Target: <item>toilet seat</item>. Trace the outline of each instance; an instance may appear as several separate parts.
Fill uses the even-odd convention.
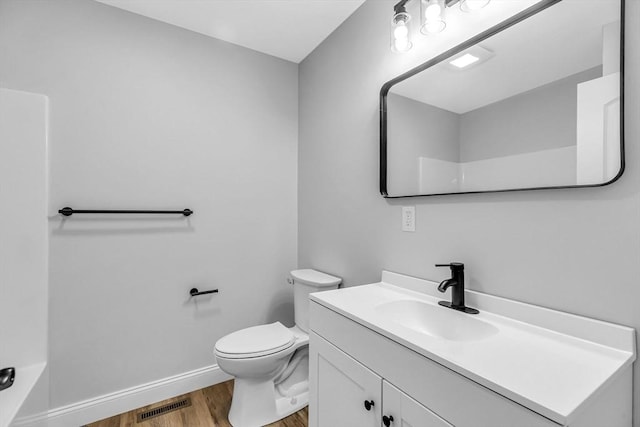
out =
[[[289,348],[295,343],[295,336],[291,331],[279,322],[263,325],[246,328],[232,333],[222,338],[216,343],[215,350],[217,356],[232,359],[243,359],[260,357],[280,352]]]

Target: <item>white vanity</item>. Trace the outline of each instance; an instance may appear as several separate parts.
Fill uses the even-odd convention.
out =
[[[466,304],[481,311],[475,316],[439,306],[437,301],[449,299],[449,295],[437,292],[437,283],[384,271],[380,283],[312,294],[310,316],[310,390],[309,427],[367,427],[371,426],[454,427],[613,427],[632,426],[632,365],[636,357],[634,329],[466,290]]]

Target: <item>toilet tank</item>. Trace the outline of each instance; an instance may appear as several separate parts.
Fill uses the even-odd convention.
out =
[[[311,269],[303,269],[291,271],[289,281],[294,285],[294,300],[295,324],[304,331],[308,333],[309,313],[309,294],[315,292],[327,290],[337,289],[342,279],[334,276]]]

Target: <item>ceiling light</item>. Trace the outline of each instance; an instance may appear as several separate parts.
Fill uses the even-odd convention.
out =
[[[449,62],[452,65],[459,68],[464,68],[480,60],[478,59],[481,59],[471,54],[468,53],[454,60]]]
[[[453,71],[457,71],[466,70],[470,68],[473,68],[491,59],[495,54],[494,52],[480,45],[474,45],[463,52],[455,56],[450,60],[448,60],[443,64]]]

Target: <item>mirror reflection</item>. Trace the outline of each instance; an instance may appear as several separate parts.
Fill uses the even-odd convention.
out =
[[[622,171],[620,82],[621,10],[620,0],[564,0],[476,44],[468,46],[451,57],[392,86],[386,97],[387,191],[390,197],[553,187],[602,185],[614,181]]]

